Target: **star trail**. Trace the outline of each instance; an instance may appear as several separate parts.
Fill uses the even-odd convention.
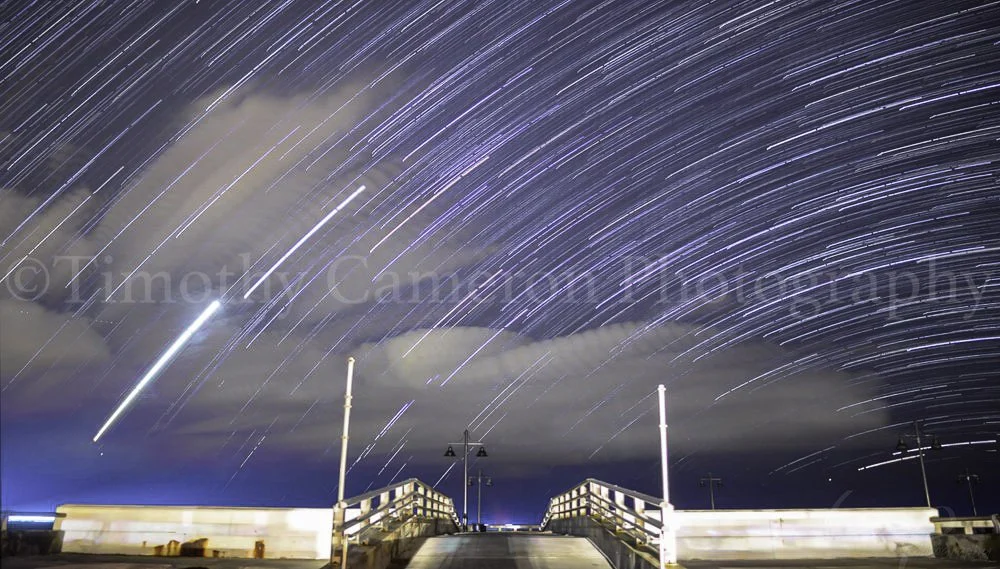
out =
[[[1000,471],[1000,2],[698,2],[421,0],[252,2],[222,1],[10,2],[0,8],[0,269],[4,502],[28,507],[72,500],[121,500],[120,478],[167,485],[156,500],[326,504],[332,495],[345,358],[358,359],[349,485],[358,492],[414,475],[457,492],[463,483],[440,453],[467,428],[490,447],[491,475],[536,486],[538,502],[590,475],[652,492],[658,479],[655,385],[667,384],[677,501],[696,504],[696,478],[711,468],[745,491],[732,505],[799,504],[817,483],[879,505],[919,503],[923,495],[910,453],[892,455],[893,443],[917,421],[943,444],[927,455],[943,504],[963,508],[952,478],[964,468]],[[499,517],[535,510],[498,501],[488,506]],[[28,475],[71,464],[73,479]]]

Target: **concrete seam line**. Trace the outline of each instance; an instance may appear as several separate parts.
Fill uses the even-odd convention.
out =
[[[590,537],[585,537],[595,550],[597,550],[600,554],[608,563],[608,565],[616,569],[618,569],[612,561],[604,551],[599,547],[597,545]]]

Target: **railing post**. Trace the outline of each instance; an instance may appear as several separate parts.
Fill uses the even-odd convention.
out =
[[[636,527],[640,530],[640,534],[645,535],[645,523],[643,517],[645,513],[645,501],[641,499],[632,497],[634,501],[635,523]]]
[[[383,529],[387,529],[388,518],[391,516],[393,508],[393,500],[395,493],[392,488],[381,493],[379,497],[379,508],[384,510],[384,513],[382,517],[379,521],[380,527]]]
[[[625,511],[626,509],[624,504],[625,496],[622,492],[615,490],[613,491],[614,503],[616,507],[616,514],[615,518],[616,522],[616,530],[620,529],[624,530],[627,529],[627,522],[624,518]],[[619,526],[619,519],[621,524]]]
[[[597,492],[598,496],[606,502],[610,501],[609,493],[609,489],[604,486],[597,486]],[[604,508],[603,504],[601,507]]]
[[[372,507],[372,499],[367,499],[360,502],[360,515],[362,516],[367,515],[371,511]]]
[[[332,537],[331,544],[331,557],[330,562],[332,566],[342,567],[343,556],[345,552],[345,545],[346,541],[345,528],[346,502],[338,502],[334,508]]]

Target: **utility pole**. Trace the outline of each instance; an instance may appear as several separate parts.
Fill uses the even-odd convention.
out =
[[[481,513],[482,493],[482,489],[484,482],[487,487],[492,487],[492,477],[484,475],[482,469],[478,469],[478,475],[468,478],[468,485],[477,484],[477,526],[481,525]]]
[[[714,495],[714,489],[716,485],[721,488],[722,486],[722,478],[713,476],[711,472],[709,472],[706,477],[701,478],[699,484],[702,487],[708,486],[709,490],[711,510],[716,510]]]
[[[474,446],[480,446],[475,457],[484,458],[488,456],[483,442],[471,442],[468,429],[464,430],[463,443],[452,443],[448,446],[444,456],[447,457],[455,457],[455,452],[452,446],[461,444],[463,448],[463,480],[467,482],[463,486],[463,503],[462,526],[463,531],[467,530],[468,526],[468,514],[467,510],[468,494],[468,459],[469,447]]]
[[[958,476],[957,483],[966,482],[968,490],[973,513],[973,516],[978,516],[978,513],[974,497],[973,483],[978,484],[980,481],[979,475],[970,473],[968,468],[966,468],[964,473]]]
[[[901,454],[905,453],[909,451],[908,445],[903,441],[904,437],[914,437],[916,441],[918,455],[922,478],[926,504],[928,508],[932,508],[929,493],[929,489],[924,457],[924,448],[922,442],[923,434],[918,421],[913,421],[915,435],[905,434],[901,435],[896,446],[896,450]],[[931,436],[931,448],[937,450],[941,450],[941,445],[936,436]]]
[[[917,445],[924,489],[925,493],[926,504],[929,509],[931,506],[931,501],[929,495],[929,489],[925,465],[923,448],[921,440],[921,430],[918,422],[914,420],[914,425]]]

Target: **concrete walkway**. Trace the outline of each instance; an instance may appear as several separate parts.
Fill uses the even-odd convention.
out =
[[[469,534],[431,538],[424,542],[411,562],[397,562],[389,569],[589,569],[594,568],[607,569],[611,567],[605,559],[586,539],[543,534],[492,534]],[[310,560],[166,557],[107,555],[61,554],[49,556],[3,557],[1,569],[330,569],[327,560]],[[999,567],[996,563],[926,558],[870,559],[720,561],[681,560],[681,567],[688,569],[986,569]]]
[[[395,565],[409,569],[589,569],[593,568],[610,569],[610,565],[604,556],[585,538],[552,535],[501,533],[465,534],[430,538],[423,543],[409,563]]]

